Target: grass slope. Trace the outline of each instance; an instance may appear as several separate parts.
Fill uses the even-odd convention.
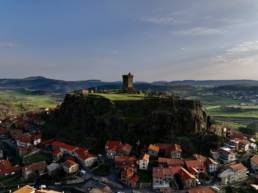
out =
[[[0,93],[0,118],[2,118],[10,114],[17,114],[25,112],[30,111],[36,110],[40,108],[54,107],[58,104],[56,99],[49,96],[43,95],[36,95],[28,91],[21,91],[5,90],[1,90]]]

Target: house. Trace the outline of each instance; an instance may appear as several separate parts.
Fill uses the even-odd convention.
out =
[[[113,193],[112,189],[108,186],[103,186],[105,187],[95,188],[92,189],[88,192],[91,193]]]
[[[122,167],[121,176],[121,182],[127,185],[133,187],[131,188],[136,188],[137,184],[138,184],[139,178],[136,174],[137,170],[136,165],[132,164],[132,165],[127,166],[123,168]]]
[[[35,188],[28,185],[24,186],[13,192],[16,193],[60,193],[62,192],[58,192],[53,190],[40,189],[40,190],[35,189]]]
[[[140,171],[141,170],[148,170],[148,168],[150,156],[149,154],[144,154],[144,156],[142,157],[143,158],[138,161]]]
[[[164,168],[158,167],[154,167],[152,172],[153,180],[152,185],[153,183],[153,189],[169,188],[170,186],[171,181],[174,179],[174,175],[180,173],[181,169],[182,168],[177,166],[175,167]]]
[[[208,187],[201,186],[199,187],[195,187],[188,190],[187,193],[216,193],[212,188]]]
[[[55,150],[53,150],[52,153],[53,160],[58,161],[62,158],[63,154],[63,152],[61,150],[57,149]]]
[[[137,159],[135,158],[137,157],[131,156],[115,156],[115,158],[114,159],[116,168],[120,170],[126,167],[133,166],[135,165]]]
[[[254,155],[250,160],[251,169],[256,173],[258,172],[258,155]]]
[[[220,156],[219,150],[210,150],[211,157],[215,160],[218,161]]]
[[[116,156],[119,150],[122,145],[122,142],[120,141],[110,140],[106,142],[105,149],[107,158],[112,159]]]
[[[219,163],[214,160],[211,158],[207,158],[207,160],[205,162],[206,167],[208,171],[210,174],[214,173],[218,170],[219,166]]]
[[[158,163],[160,167],[162,166],[167,167],[176,166],[180,166],[180,167],[184,166],[184,160],[178,159],[174,159],[159,157],[158,159]]]
[[[24,148],[32,146],[31,140],[32,142],[31,135],[27,133],[26,134],[22,134],[16,137],[16,142],[18,147],[26,147]]]
[[[225,164],[236,161],[236,153],[231,149],[227,147],[222,147],[218,150],[219,156],[219,160]]]
[[[13,175],[20,171],[20,167],[13,167],[10,161],[8,160],[0,160],[0,176],[6,176]]]
[[[148,154],[151,156],[157,157],[159,154],[160,147],[159,146],[154,144],[150,144],[148,148]]]
[[[198,154],[196,154],[192,155],[196,158],[195,159],[200,161],[204,163],[205,166],[207,171],[211,174],[217,171],[219,167],[219,163],[212,159],[213,158],[206,157],[202,155]]]
[[[128,185],[133,188],[136,188],[138,186],[139,178],[137,175],[135,175],[129,180],[129,184]]]
[[[69,159],[67,160],[63,163],[63,168],[66,173],[71,174],[72,174],[78,171],[79,169],[79,165],[74,161]]]
[[[59,150],[63,153],[73,154],[74,152],[74,151],[78,148],[69,144],[64,143],[60,141],[53,141],[51,144],[51,145],[54,151],[55,150]]]
[[[249,151],[250,149],[250,145],[251,143],[246,139],[242,139],[240,140],[239,141],[239,150],[245,152]]]
[[[32,143],[35,147],[36,146],[41,143],[41,134],[39,133],[34,133],[34,135],[33,133],[31,137],[32,141]]]
[[[47,166],[47,171],[49,176],[53,176],[53,175],[57,174],[61,167],[60,168],[60,164],[56,163],[52,163]]]
[[[159,151],[162,156],[169,157],[173,159],[180,159],[181,157],[182,150],[181,145],[177,144],[155,144],[159,147]]]
[[[182,150],[181,145],[177,144],[172,144],[171,149],[171,158],[174,159],[181,159]]]
[[[132,150],[132,146],[131,145],[126,143],[127,144],[123,144],[121,147],[121,151],[119,152],[123,155],[130,155],[130,154]]]
[[[181,168],[180,174],[181,178],[183,184],[185,189],[191,188],[196,186],[197,185],[197,181],[196,177],[186,170],[187,169]]]
[[[197,177],[198,178],[201,173],[206,173],[206,168],[203,160],[186,160],[185,163],[186,167],[190,173]]]
[[[245,180],[248,176],[247,177],[248,171],[248,169],[240,163],[236,164],[233,164],[227,167],[226,170],[225,170],[218,175],[218,179],[219,177],[221,181],[221,184],[225,185],[230,184],[235,182],[239,182]]]
[[[37,162],[30,164],[32,165],[28,165],[24,167],[23,166],[22,173],[23,177],[26,179],[28,179],[36,174],[42,175],[45,172],[47,165],[45,161],[40,161],[42,162]]]
[[[36,189],[28,185],[24,186],[23,187],[18,189],[19,190],[14,191],[14,193],[35,193],[36,191]]]
[[[239,140],[237,139],[232,139],[226,144],[225,145],[225,146],[233,150],[238,151],[239,149]]]
[[[129,144],[124,144],[120,141],[112,140],[110,140],[106,142],[105,149],[107,158],[112,159],[116,156],[119,155],[126,155],[126,156],[130,155],[132,148],[133,147]]]
[[[97,156],[89,152],[89,150],[85,148],[81,147],[79,147],[74,153],[75,155],[80,161],[82,163],[87,167],[91,167],[92,166],[96,163],[98,159]]]

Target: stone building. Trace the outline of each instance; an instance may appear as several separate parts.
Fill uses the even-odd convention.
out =
[[[126,75],[124,75],[122,76],[123,80],[123,89],[122,87],[123,91],[126,91],[124,92],[132,91],[133,89],[133,76],[130,72]]]

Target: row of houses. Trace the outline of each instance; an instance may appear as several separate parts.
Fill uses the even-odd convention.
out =
[[[85,167],[90,167],[94,165],[97,161],[98,159],[96,155],[91,153],[87,148],[83,147],[75,146],[59,141],[56,141],[56,140],[49,143],[47,144],[51,146],[53,151],[52,152],[53,156],[56,160],[57,161],[65,154],[76,157]]]
[[[163,190],[171,187],[171,182],[175,186],[172,188],[181,189],[189,189],[189,192],[197,192],[202,189],[209,189],[210,193],[214,191],[210,188],[206,187],[200,187],[200,184],[211,179],[218,179],[220,184],[225,185],[237,182],[240,182],[247,179],[249,171],[243,164],[237,162],[237,151],[249,151],[243,144],[249,144],[243,141],[242,139],[240,145],[234,149],[228,146],[224,146],[218,149],[216,156],[208,157],[199,154],[195,154],[189,159],[183,159],[182,154],[183,150],[179,144],[150,144],[143,155],[139,159],[134,156],[130,156],[130,152],[125,152],[121,151],[123,143],[119,141],[107,141],[105,148],[106,152],[107,158],[114,160],[116,167],[119,172],[121,179],[123,183],[133,187],[137,187],[137,181],[139,181],[139,177],[137,176],[138,170],[152,171],[152,188],[156,190]],[[258,171],[258,156],[254,156],[251,160],[251,165],[254,171]],[[155,164],[149,164],[154,161]]]

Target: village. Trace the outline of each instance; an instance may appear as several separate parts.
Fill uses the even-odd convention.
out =
[[[230,186],[237,187],[245,187],[250,190],[257,191],[258,183],[258,159],[256,141],[255,137],[246,136],[238,131],[225,129],[226,143],[216,150],[210,150],[210,157],[201,155],[197,153],[190,156],[184,155],[184,151],[185,144],[167,144],[161,143],[138,145],[140,144],[130,144],[117,140],[111,139],[107,140],[103,150],[104,154],[94,155],[88,148],[74,145],[76,142],[72,145],[55,139],[47,140],[42,138],[40,126],[42,124],[36,113],[28,113],[18,117],[10,118],[1,122],[0,137],[1,144],[0,153],[0,178],[2,179],[0,187],[3,191],[15,190],[24,185],[30,185],[34,188],[44,188],[53,189],[57,191],[63,191],[66,187],[81,192],[94,192],[96,189],[101,192],[178,192],[195,193],[200,192],[215,193],[226,192]],[[44,113],[50,113],[54,109],[47,109]]]
[[[25,193],[54,191],[61,192],[87,192],[92,193],[97,192],[110,193],[115,192],[119,193],[140,192],[144,192],[149,193],[153,192],[162,193],[176,192],[183,193],[229,193],[238,188],[244,188],[250,192],[256,192],[258,189],[258,160],[256,140],[256,136],[248,136],[236,130],[222,126],[220,135],[224,138],[225,143],[216,149],[209,149],[209,155],[203,155],[198,152],[191,154],[187,153],[188,144],[168,143],[161,143],[143,144],[139,141],[134,144],[130,144],[126,141],[121,141],[117,139],[107,139],[100,152],[92,152],[90,148],[79,145],[81,141],[68,142],[59,138],[50,139],[42,136],[44,121],[43,117],[55,112],[57,108],[51,109],[43,109],[38,112],[30,112],[17,116],[12,116],[1,121],[0,128],[0,177],[1,181],[0,188],[1,192],[8,192]],[[124,81],[123,88],[127,92],[133,90],[133,77],[130,73],[123,76]]]

